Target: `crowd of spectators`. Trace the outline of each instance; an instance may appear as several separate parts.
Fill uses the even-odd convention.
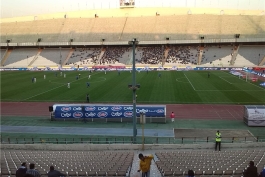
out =
[[[167,60],[166,58],[166,63],[186,64],[197,64],[197,60],[199,51],[199,47],[193,46],[173,46],[175,47],[170,47],[168,53]]]
[[[72,54],[68,61],[70,61],[65,65],[76,65],[81,64],[79,65],[92,64],[90,63],[95,64],[98,62],[98,58],[101,52],[101,49],[99,48],[81,48],[79,49],[75,49],[75,50]],[[71,60],[75,60],[76,61],[71,61]],[[80,63],[75,63],[78,62]]]
[[[21,166],[17,169],[15,177],[40,177],[41,175],[39,171],[35,169],[35,164],[33,163],[30,164],[28,170],[26,162],[23,162]],[[145,175],[149,176],[150,174],[150,166],[154,157],[152,156],[154,155],[144,156],[142,155],[144,154],[139,154],[140,162],[139,168],[138,172],[142,171],[142,175],[140,176],[145,176]],[[265,177],[265,166],[264,169],[262,171],[258,171],[257,167],[254,165],[254,161],[250,161],[249,164],[249,166],[244,170],[242,172],[243,177]],[[47,177],[58,177],[69,176],[66,174],[62,173],[54,168],[54,166],[50,166],[50,170],[47,174]],[[188,177],[194,177],[194,171],[190,169],[188,172]]]
[[[137,58],[138,62],[139,62],[143,64],[161,64],[162,62],[163,57],[164,59],[164,51],[163,47],[147,47],[142,49],[142,54],[140,56],[140,60],[138,59]]]
[[[114,64],[120,61],[118,60],[123,57],[124,53],[129,51],[129,48],[121,47],[108,47],[107,49],[106,47],[104,54],[99,62],[99,64]]]
[[[165,46],[161,46],[149,47],[137,47],[136,54],[136,62],[143,64],[162,64],[164,59],[165,63],[184,64],[186,65],[189,64],[198,65],[198,57],[200,53],[200,46]],[[109,64],[113,64],[120,63],[120,59],[127,57],[126,59],[129,59],[129,55],[124,56],[125,52],[128,52],[132,49],[128,47],[124,47],[108,47],[103,50],[105,50],[103,55],[100,59],[100,54],[102,50],[101,48],[84,48],[76,49],[71,56],[68,63],[65,65],[75,65],[98,64],[102,65]],[[208,63],[212,64],[216,60],[221,63],[223,53],[227,53],[232,56],[233,54],[234,46],[231,46],[231,48],[227,48],[228,46],[223,47],[219,45],[218,46],[214,45],[208,45],[204,46],[201,60],[201,63]],[[165,51],[168,50],[168,53],[165,60]]]

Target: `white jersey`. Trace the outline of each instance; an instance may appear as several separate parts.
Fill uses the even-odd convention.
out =
[[[66,78],[66,74],[64,74],[64,78]]]
[[[34,78],[34,82],[36,83],[36,78]]]
[[[90,79],[91,75],[88,75],[88,79]]]
[[[70,88],[70,83],[67,83],[67,87]]]
[[[44,75],[44,79],[46,79],[46,75]]]

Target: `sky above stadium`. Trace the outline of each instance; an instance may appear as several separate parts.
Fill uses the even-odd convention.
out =
[[[22,16],[30,16],[42,14],[46,14],[60,12],[64,12],[84,10],[94,9],[98,9],[119,8],[119,4],[120,0],[0,0],[1,12],[1,18],[6,18]],[[135,7],[178,7],[201,8],[208,8],[239,9],[262,10],[265,10],[265,0],[135,0]]]

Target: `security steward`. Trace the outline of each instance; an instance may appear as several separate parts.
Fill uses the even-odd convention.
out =
[[[217,146],[219,146],[219,152],[221,149],[221,134],[218,129],[216,133],[216,138],[215,151],[217,151]]]

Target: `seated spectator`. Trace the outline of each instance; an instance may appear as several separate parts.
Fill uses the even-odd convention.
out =
[[[166,59],[167,64],[168,63],[172,63],[189,64],[197,64],[195,56],[196,58],[198,54],[198,47],[194,46],[193,47],[189,46],[173,46],[168,48],[168,55]]]
[[[48,177],[55,177],[66,176],[68,176],[56,170],[54,170],[54,166],[50,166],[50,171],[48,173]]]
[[[143,52],[141,58],[141,63],[144,64],[157,64],[162,63],[162,60],[164,56],[163,49],[160,47],[145,47],[147,48],[143,48]]]
[[[189,170],[188,173],[188,177],[194,177],[194,171],[193,170]]]
[[[22,177],[34,177],[34,176],[30,174],[26,174]]]
[[[108,47],[107,49],[106,47],[104,54],[99,62],[104,65],[105,64],[114,64],[120,61],[119,60],[123,55],[127,50],[128,52],[128,48],[120,47]]]
[[[26,162],[23,162],[16,172],[16,177],[24,177],[26,173],[27,169],[27,165]]]
[[[35,177],[40,177],[41,176],[40,173],[36,170],[35,169],[35,163],[34,165],[33,163],[29,165],[30,170],[29,168],[26,172],[26,174],[30,174],[34,176]]]
[[[254,162],[252,161],[250,161],[249,166],[244,172],[243,175],[244,173],[244,177],[258,177],[258,173],[257,168],[258,167],[254,166]]]
[[[265,166],[264,168],[260,173],[259,177],[265,177]]]

